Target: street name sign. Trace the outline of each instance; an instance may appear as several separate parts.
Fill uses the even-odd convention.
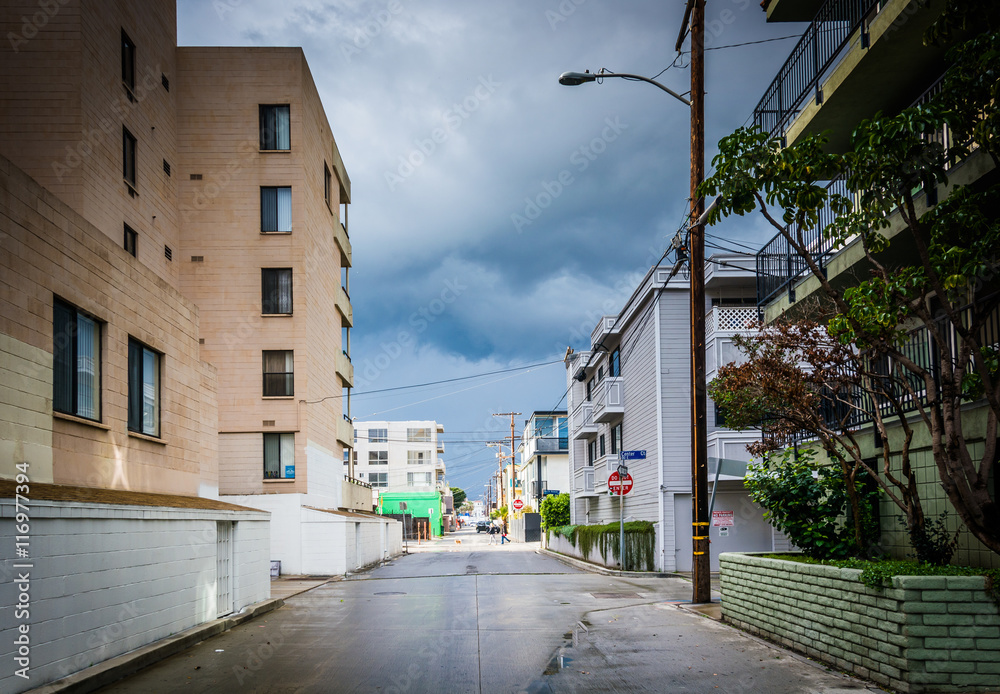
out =
[[[620,460],[635,460],[646,459],[646,450],[632,450],[630,451],[621,451],[620,456]]]
[[[618,472],[613,472],[609,477],[608,483],[609,489],[614,495],[621,495],[628,494],[631,490],[633,486],[633,479],[631,475],[627,474],[623,477],[619,476]]]

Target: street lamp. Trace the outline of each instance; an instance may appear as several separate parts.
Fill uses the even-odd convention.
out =
[[[691,45],[691,101],[686,99],[652,79],[637,75],[609,72],[603,69],[597,73],[564,72],[559,79],[560,85],[575,86],[590,82],[600,82],[606,77],[616,77],[650,83],[691,107],[691,150],[689,245],[690,255],[691,385],[692,523],[693,603],[706,603],[711,601],[707,476],[707,406],[705,350],[704,224],[705,220],[704,203],[697,190],[703,179],[704,171],[704,0],[688,0],[685,23],[690,19]]]
[[[646,82],[655,86],[666,92],[683,103],[688,106],[692,106],[692,102],[688,100],[662,84],[651,79],[643,76],[625,73],[616,73],[610,72],[602,68],[598,73],[590,73],[588,70],[583,73],[575,72],[564,72],[559,78],[559,83],[566,86],[577,86],[586,83],[595,81],[599,82],[606,77],[615,77]]]

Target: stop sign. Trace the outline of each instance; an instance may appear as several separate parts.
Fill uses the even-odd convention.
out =
[[[628,494],[631,490],[633,486],[633,479],[630,474],[626,474],[622,478],[616,470],[609,477],[608,482],[609,490],[614,494],[621,495]]]
[[[524,503],[523,500],[519,499],[515,499],[513,502],[513,506],[515,510],[520,510],[524,507]]]

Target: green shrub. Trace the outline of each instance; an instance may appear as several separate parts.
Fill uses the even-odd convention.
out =
[[[570,524],[570,495],[567,493],[556,495],[549,495],[544,498],[540,505],[540,514],[543,527],[548,528],[555,528]]]
[[[773,526],[784,533],[795,546],[808,556],[818,559],[843,559],[856,555],[858,550],[855,540],[851,508],[843,473],[839,468],[819,465],[813,460],[814,452],[808,449],[795,452],[790,450],[768,458],[762,463],[749,465],[745,484],[752,500],[765,509],[764,518]],[[868,492],[862,492],[862,526],[866,534],[865,541],[866,545],[877,540],[877,529],[872,511],[877,504],[877,492],[870,486]],[[859,490],[866,488],[859,472],[856,482]]]
[[[609,551],[615,562],[620,562],[620,553],[619,546],[621,529],[619,523],[611,523],[603,525],[569,525],[551,529],[556,533],[566,537],[575,548],[579,549],[584,558],[588,560],[595,548],[599,551],[605,564],[607,564]],[[655,567],[655,528],[650,521],[632,521],[624,524],[625,558],[624,570],[638,570],[653,571]]]

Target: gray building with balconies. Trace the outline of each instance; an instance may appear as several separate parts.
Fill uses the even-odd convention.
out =
[[[627,463],[634,484],[620,513],[628,520],[648,520],[657,527],[655,569],[662,571],[690,571],[691,565],[690,297],[688,280],[671,275],[671,267],[657,266],[650,269],[618,314],[603,316],[595,327],[587,350],[566,354],[569,425],[568,444],[572,524],[589,525],[618,522],[620,497],[609,494],[608,478],[618,467],[620,451],[645,450],[646,458]],[[715,494],[713,525],[710,529],[712,567],[721,551],[767,551],[787,548],[787,541],[764,522],[761,511],[748,498],[739,475],[713,475],[724,460],[734,469],[750,459],[745,446],[757,438],[759,433],[726,430],[709,401],[708,448],[711,486]],[[749,330],[756,317],[756,287],[752,255],[713,255],[706,264],[706,361],[709,380],[720,365],[739,359],[733,336]]]

